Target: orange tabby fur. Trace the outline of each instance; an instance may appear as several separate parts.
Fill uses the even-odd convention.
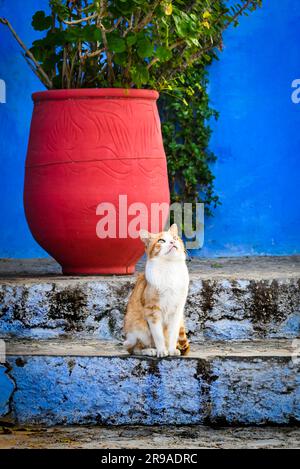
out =
[[[186,336],[184,324],[183,310],[187,294],[188,282],[188,274],[185,261],[185,251],[183,241],[178,237],[177,226],[173,224],[169,231],[156,234],[152,234],[142,230],[140,235],[145,244],[147,259],[145,273],[139,274],[133,291],[129,299],[124,324],[124,330],[126,337],[125,345],[129,353],[156,356],[161,356],[187,354],[189,350],[189,343]],[[151,331],[155,332],[154,337]]]

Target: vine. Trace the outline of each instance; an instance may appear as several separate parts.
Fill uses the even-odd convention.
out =
[[[183,87],[171,95],[162,92],[159,102],[159,107],[162,120],[162,130],[167,158],[171,198],[172,202],[204,203],[206,215],[213,215],[213,210],[220,203],[219,198],[214,191],[214,176],[210,165],[216,161],[216,156],[209,148],[209,143],[212,132],[208,120],[218,118],[218,113],[210,107],[207,91],[208,75],[205,65],[195,65],[185,72],[185,76],[182,80]]]

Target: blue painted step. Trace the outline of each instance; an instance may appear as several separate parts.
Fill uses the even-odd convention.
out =
[[[230,424],[248,425],[253,424],[288,424],[300,422],[300,365],[298,341],[278,340],[243,342],[230,342],[193,344],[190,357],[160,359],[128,356],[120,345],[112,342],[96,341],[12,341],[7,344],[7,363],[0,365],[0,412],[4,418],[23,424],[42,424],[46,425],[77,424]]]

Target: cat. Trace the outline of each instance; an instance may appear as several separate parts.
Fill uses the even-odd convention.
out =
[[[126,340],[124,344],[130,354],[135,354],[161,357],[185,355],[189,350],[189,343],[187,339],[184,324],[184,308],[188,292],[189,276],[186,264],[186,255],[184,245],[178,234],[177,224],[173,224],[168,231],[164,231],[157,234],[152,234],[145,230],[140,230],[140,238],[144,242],[147,259],[144,274],[139,274],[133,291],[130,296],[124,321],[124,329]]]

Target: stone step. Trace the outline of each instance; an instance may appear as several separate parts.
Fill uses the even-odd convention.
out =
[[[190,340],[247,340],[267,338],[291,338],[299,336],[300,324],[300,256],[288,257],[258,257],[244,258],[194,259],[188,263],[191,279],[188,300],[186,306],[186,325]],[[43,339],[63,336],[88,337],[92,336],[99,339],[122,339],[122,324],[127,301],[135,281],[135,276],[63,277],[56,263],[48,259],[36,260],[0,260],[0,337],[23,337]],[[143,270],[142,262],[137,270]]]
[[[14,427],[0,429],[0,449],[107,449],[111,450],[118,449],[165,449],[177,450],[184,449],[300,449],[300,428],[292,427],[256,427],[212,428],[208,426],[197,425],[189,426],[171,426],[166,426],[83,426],[43,427],[37,426],[24,428]]]
[[[213,342],[193,344],[190,356],[160,359],[147,357],[128,356],[121,345],[108,341],[79,341],[61,339],[46,341],[19,340],[7,342],[6,364],[0,365],[0,414],[4,419],[22,424],[62,425],[127,424],[153,425],[192,424],[236,425],[291,424],[300,423],[300,345],[298,340],[274,340],[243,342]]]

